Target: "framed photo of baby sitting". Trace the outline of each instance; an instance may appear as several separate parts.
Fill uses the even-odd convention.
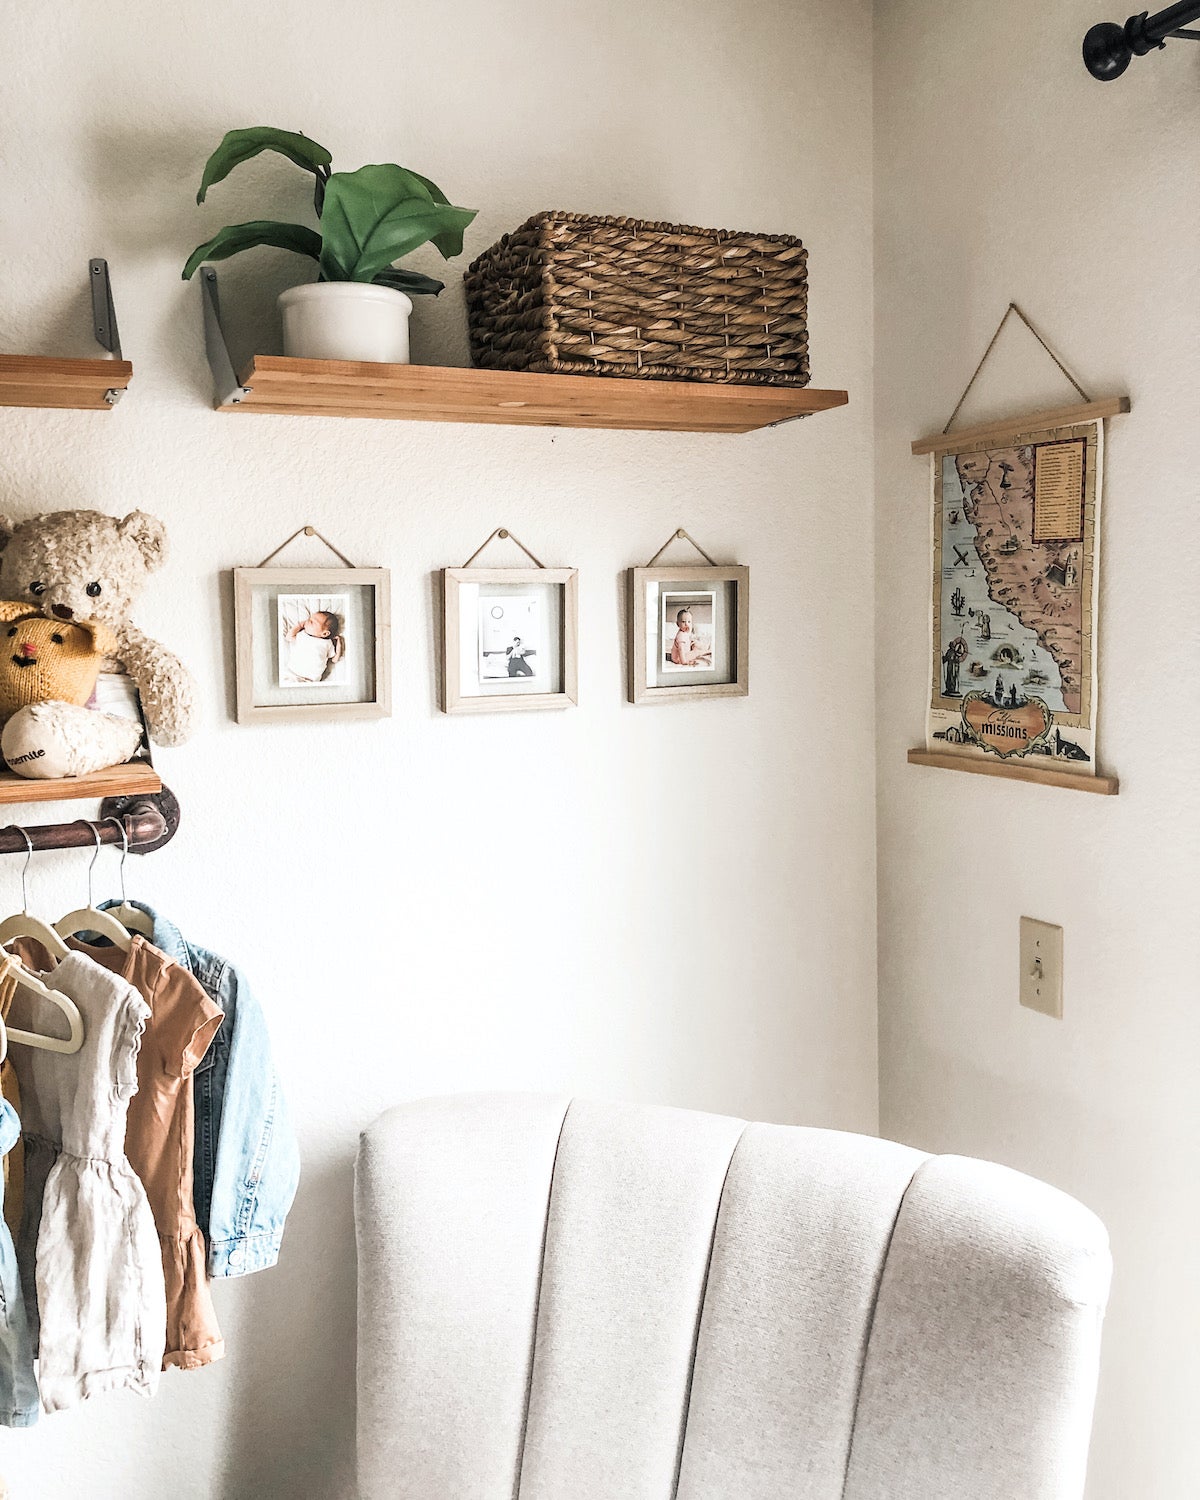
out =
[[[381,569],[335,568],[262,568],[234,570],[237,722],[372,718],[390,715],[390,573]]]
[[[641,567],[630,570],[629,699],[636,705],[672,703],[701,698],[746,696],[749,686],[749,568],[742,566]]]

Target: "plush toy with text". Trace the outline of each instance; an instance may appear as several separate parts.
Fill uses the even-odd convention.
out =
[[[133,626],[131,613],[148,574],[164,564],[169,549],[164,525],[146,512],[134,511],[120,519],[90,509],[44,513],[18,522],[0,514],[0,598],[61,626],[76,623],[96,634],[104,626],[105,654],[128,674],[139,695],[151,738],[165,746],[182,744],[190,735],[195,709],[195,691],[191,675],[171,651]],[[55,701],[71,702],[65,694]]]
[[[23,776],[41,779],[83,775],[127,760],[141,746],[141,725],[137,721],[87,709],[101,667],[117,644],[115,635],[100,622],[56,622],[31,611],[23,601],[0,601],[0,751],[10,768]]]

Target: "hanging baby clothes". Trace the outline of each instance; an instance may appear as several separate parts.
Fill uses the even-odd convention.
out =
[[[19,1133],[17,1139],[3,1156],[3,1173],[4,1193],[3,1216],[14,1243],[20,1231],[24,1196],[24,1145]],[[19,1084],[12,1057],[6,1057],[0,1067],[0,1095],[11,1107],[18,1119],[21,1111]],[[0,974],[0,1017],[6,1021],[10,1005],[17,986],[17,981],[11,965],[0,959],[4,969]]]
[[[6,1223],[0,1219],[0,1427],[30,1427],[37,1419],[39,1408],[38,1390],[34,1374],[32,1347],[14,1245]],[[21,1122],[7,1098],[0,1098],[0,1152],[9,1153],[19,1144]]]
[[[167,1305],[164,1367],[199,1368],[223,1357],[225,1350],[205,1272],[205,1250],[193,1207],[194,1105],[193,1074],[224,1017],[192,975],[135,933],[127,953],[112,945],[88,945],[71,938],[68,946],[128,980],[151,1008],[137,1061],[138,1091],[130,1103],[125,1147],[129,1160],[145,1187],[160,1238]]]
[[[16,1044],[13,1050],[21,1083],[27,1156],[26,1202],[18,1251],[28,1314],[35,1304],[28,1291],[34,1282],[40,1326],[38,1379],[43,1407],[50,1413],[114,1389],[133,1389],[150,1396],[156,1390],[162,1361],[165,1301],[158,1241],[145,1191],[126,1158],[124,1144],[128,1103],[136,1090],[139,1039],[150,1010],[133,987],[81,954],[70,953],[40,979],[75,1002],[83,1021],[85,1040],[79,1052],[58,1053]],[[23,992],[18,1000],[27,1029],[54,1034],[61,1031],[62,1016],[45,1000]]]
[[[229,960],[186,939],[171,921],[140,901],[131,901],[152,923],[151,943],[195,977],[225,1017],[211,1046],[195,1071],[195,1131],[194,1194],[196,1219],[206,1239],[210,1280],[244,1276],[275,1266],[300,1177],[299,1150],[282,1083],[273,1061],[266,1017],[243,973]],[[109,909],[121,903],[109,900],[102,908]]]

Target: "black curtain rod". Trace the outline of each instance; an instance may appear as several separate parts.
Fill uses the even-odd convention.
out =
[[[1145,12],[1129,18],[1123,26],[1110,22],[1098,23],[1089,29],[1083,41],[1082,53],[1085,66],[1093,77],[1101,81],[1110,81],[1122,75],[1134,56],[1145,56],[1149,51],[1163,48],[1167,39],[1177,36],[1200,41],[1200,32],[1186,29],[1189,23],[1200,17],[1200,4],[1195,0],[1181,0],[1152,16]]]

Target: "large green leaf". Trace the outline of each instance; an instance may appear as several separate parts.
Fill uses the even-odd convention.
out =
[[[372,283],[381,285],[404,292],[409,295],[439,295],[445,284],[435,278],[404,268],[390,268],[376,273]]]
[[[442,190],[429,179],[424,177],[420,174],[413,172],[409,168],[409,175],[416,179],[428,193],[432,201],[443,204],[448,204],[449,200]]]
[[[183,270],[183,279],[189,279],[205,260],[221,260],[247,249],[264,245],[285,249],[309,256],[318,262],[321,257],[321,237],[315,230],[302,225],[272,221],[254,221],[242,224],[224,227],[210,240],[193,251]]]
[[[432,237],[432,242],[447,260],[463,252],[463,237],[461,228],[444,232]],[[410,174],[428,193],[434,203],[448,205],[450,201],[443,191],[431,180],[408,169]]]
[[[321,263],[322,275],[329,280],[371,281],[377,273],[428,241],[433,241],[445,256],[461,253],[463,232],[477,212],[434,201],[428,181],[393,164],[374,164],[350,173],[333,173],[328,180],[322,217],[323,249]]]
[[[267,150],[277,151],[299,166],[320,176],[319,169],[328,167],[332,159],[329,151],[302,134],[269,127],[252,127],[229,131],[206,163],[196,203],[204,202],[208,188],[222,180],[238,165]]]

